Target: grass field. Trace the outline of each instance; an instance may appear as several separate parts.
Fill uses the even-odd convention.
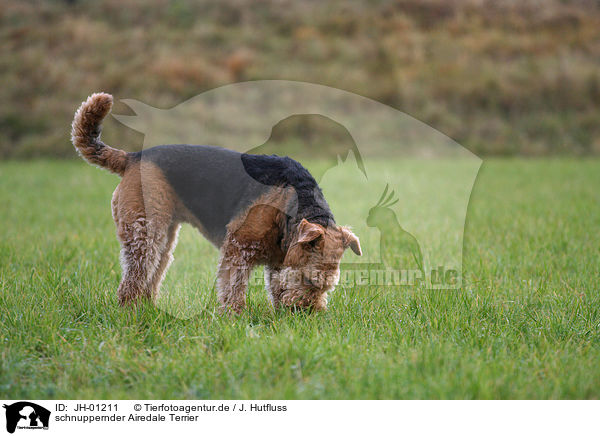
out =
[[[374,286],[337,288],[327,313],[309,314],[272,313],[264,291],[252,287],[248,312],[237,318],[219,317],[212,289],[198,289],[198,298],[203,298],[202,314],[182,320],[148,304],[125,310],[118,307],[115,292],[119,279],[118,247],[109,208],[110,196],[119,179],[79,162],[7,162],[0,165],[0,398],[332,398],[600,398],[600,296],[599,289],[600,160],[487,160],[481,169],[468,210],[464,247],[464,287],[457,291],[428,291],[412,288],[386,292]],[[165,289],[193,276],[196,263],[208,261],[190,255],[200,237],[186,227],[175,255],[179,263],[169,274]]]

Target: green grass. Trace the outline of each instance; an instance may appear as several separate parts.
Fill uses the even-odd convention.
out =
[[[0,172],[0,396],[18,398],[562,398],[600,398],[600,305],[599,286],[600,160],[490,160],[483,164],[469,205],[464,246],[464,287],[457,291],[431,291],[409,288],[393,291],[369,287],[341,287],[333,294],[328,313],[308,315],[273,312],[262,289],[251,287],[248,312],[236,318],[219,317],[211,283],[194,272],[197,265],[211,266],[214,260],[192,228],[184,228],[174,264],[165,284],[165,293],[177,288],[177,283],[193,284],[201,313],[183,320],[147,303],[131,310],[118,308],[115,292],[120,276],[117,244],[109,207],[110,196],[119,179],[78,162],[1,163]]]

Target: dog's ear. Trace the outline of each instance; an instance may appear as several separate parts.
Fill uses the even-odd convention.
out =
[[[342,227],[342,235],[343,245],[344,249],[350,247],[356,255],[361,256],[362,254],[359,238],[349,229],[345,227]]]
[[[298,227],[298,243],[304,243],[311,242],[324,234],[324,230],[320,225],[311,223],[303,218]]]

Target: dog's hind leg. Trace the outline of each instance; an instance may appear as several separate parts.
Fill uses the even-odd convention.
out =
[[[176,240],[178,225],[174,223],[172,202],[166,193],[159,174],[151,168],[144,168],[144,185],[142,189],[140,165],[127,171],[113,197],[112,207],[114,220],[117,226],[117,234],[121,244],[121,260],[123,275],[118,290],[118,297],[121,305],[143,298],[154,299],[158,293],[158,287],[167,268],[171,257],[170,253]]]
[[[166,272],[173,260],[173,252],[177,244],[178,235],[181,225],[178,223],[172,223],[169,227],[167,233],[167,242],[160,256],[160,261],[152,279],[151,285],[152,299],[157,300],[159,293],[161,284],[166,274]]]
[[[152,222],[143,216],[130,221],[120,220],[118,227],[118,232],[121,243],[121,260],[123,275],[118,291],[119,302],[123,305],[141,297],[152,299],[155,295],[158,282],[155,277],[161,276],[164,271],[160,271],[162,254],[167,250],[168,238],[166,229],[155,228]]]

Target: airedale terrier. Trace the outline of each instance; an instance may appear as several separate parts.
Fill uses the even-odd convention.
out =
[[[118,289],[119,302],[123,305],[142,297],[156,299],[161,282],[170,263],[181,223],[189,222],[220,250],[217,280],[218,299],[224,311],[231,310],[238,313],[244,309],[249,276],[254,266],[265,264],[265,283],[273,305],[324,310],[327,305],[327,293],[335,287],[339,279],[340,260],[345,249],[350,247],[355,254],[362,255],[359,240],[348,228],[336,225],[333,215],[316,181],[302,165],[287,157],[246,154],[212,146],[164,145],[133,153],[109,147],[100,140],[101,122],[112,108],[113,98],[110,94],[96,93],[89,97],[76,112],[72,126],[72,141],[79,154],[89,162],[123,177],[112,196],[112,213],[121,247],[122,279]]]

